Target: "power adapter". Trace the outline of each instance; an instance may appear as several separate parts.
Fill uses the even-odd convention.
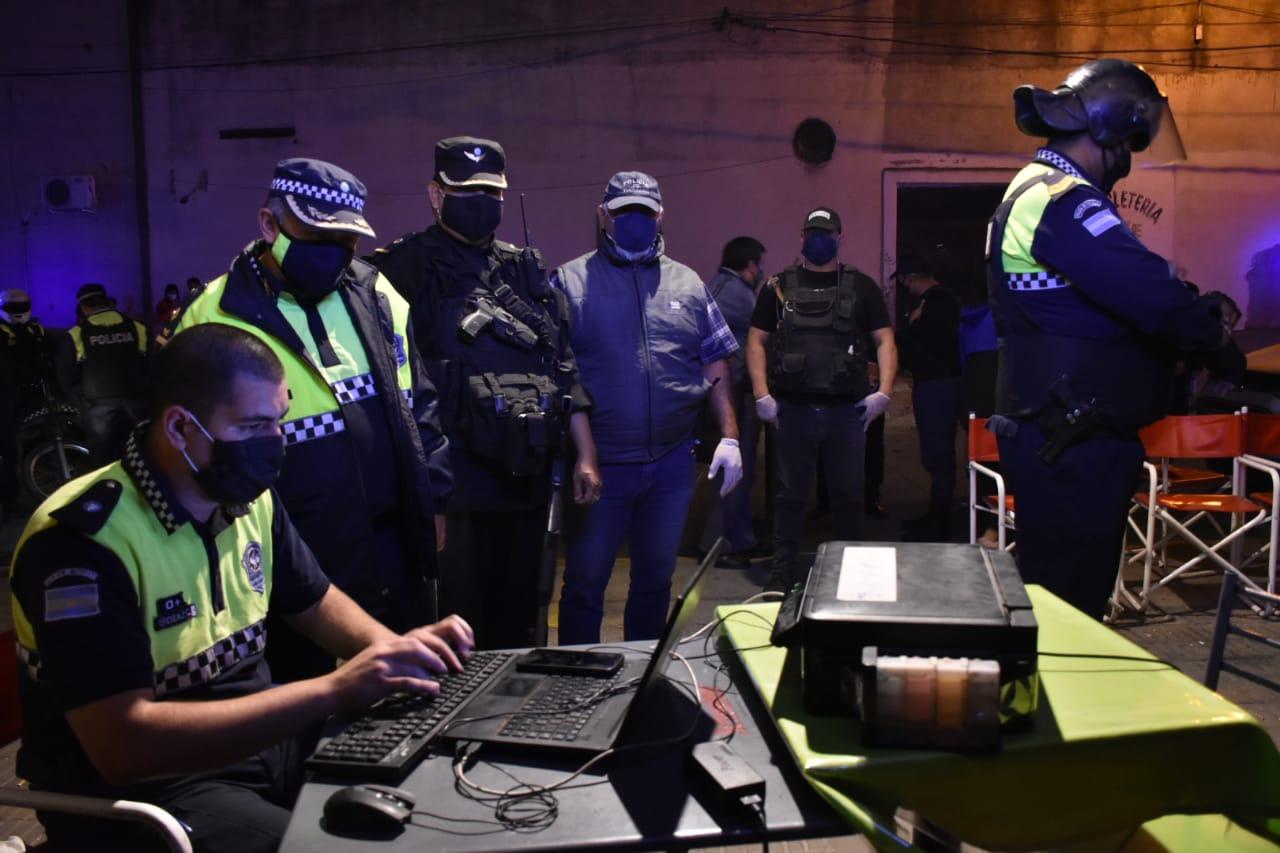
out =
[[[746,808],[753,812],[764,826],[764,811],[765,780],[723,740],[697,743],[690,752],[690,766],[696,768],[694,775],[705,779],[708,787],[721,806]]]

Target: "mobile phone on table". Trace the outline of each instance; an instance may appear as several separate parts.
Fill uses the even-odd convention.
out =
[[[585,676],[606,677],[613,675],[622,667],[624,660],[623,654],[551,648],[539,648],[531,651],[516,660],[516,671],[555,674],[564,674]]]

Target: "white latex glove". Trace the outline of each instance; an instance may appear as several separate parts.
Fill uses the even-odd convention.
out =
[[[884,414],[890,403],[890,397],[879,391],[874,391],[859,402],[862,407],[862,426],[865,433],[872,422],[878,417]]]
[[[736,439],[722,438],[718,444],[714,452],[709,472],[708,479],[713,479],[722,469],[724,473],[720,494],[722,497],[732,490],[741,480],[743,475],[743,466],[739,443]]]
[[[777,402],[771,395],[767,394],[765,396],[758,398],[755,402],[757,417],[766,423],[777,424],[778,408]]]

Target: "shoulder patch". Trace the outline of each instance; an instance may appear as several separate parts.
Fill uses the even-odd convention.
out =
[[[1069,176],[1065,176],[1050,183],[1046,183],[1046,188],[1051,199],[1056,199],[1065,194],[1072,189],[1079,185],[1076,181]]]
[[[418,232],[408,232],[385,246],[375,249],[373,254],[389,254],[405,247],[410,240],[416,236]]]
[[[105,479],[96,483],[83,493],[74,501],[52,512],[51,516],[60,524],[64,524],[82,533],[89,535],[95,534],[103,527],[118,503],[123,493],[122,484],[112,479]]]

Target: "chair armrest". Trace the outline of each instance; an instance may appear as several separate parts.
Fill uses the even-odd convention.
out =
[[[165,810],[152,804],[125,800],[115,800],[26,789],[0,785],[0,805],[65,813],[90,817],[134,821],[148,824],[163,837],[169,849],[175,853],[192,853],[191,843],[182,824]]]
[[[1245,454],[1237,458],[1237,462],[1242,466],[1268,474],[1272,484],[1272,511],[1275,512],[1280,503],[1280,465],[1269,460],[1249,454]]]
[[[990,468],[978,462],[972,461],[968,463],[970,468],[982,474],[996,482],[1000,487],[1003,483],[1003,477],[1001,473]]]

